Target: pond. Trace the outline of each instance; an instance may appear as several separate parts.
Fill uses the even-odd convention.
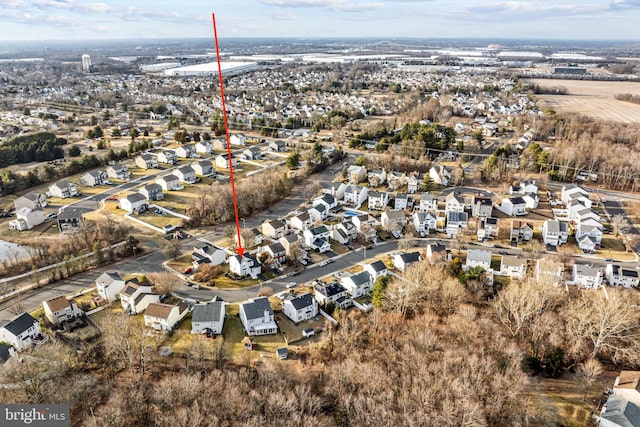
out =
[[[16,243],[0,240],[0,259],[4,260],[8,258],[12,260],[19,259],[25,259],[30,257],[28,249],[26,246]]]

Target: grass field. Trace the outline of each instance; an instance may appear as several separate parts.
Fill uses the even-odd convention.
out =
[[[560,113],[576,113],[595,118],[626,123],[632,123],[640,121],[640,105],[616,100],[614,95],[621,94],[627,94],[640,95],[640,83],[634,82],[619,82],[576,80],[536,79],[531,79],[526,82],[535,83],[543,87],[566,87],[569,93],[568,95],[536,95],[540,108],[550,108]]]

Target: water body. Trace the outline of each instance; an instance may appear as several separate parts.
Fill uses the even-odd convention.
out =
[[[16,243],[0,240],[0,260],[9,259],[14,260],[17,255],[18,259],[29,258],[29,253],[26,246],[21,245]]]

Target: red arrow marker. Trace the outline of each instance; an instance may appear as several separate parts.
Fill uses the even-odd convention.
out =
[[[223,80],[218,40],[217,30],[215,17],[215,13],[212,13],[212,17],[215,43],[220,88],[222,104],[224,127],[225,125],[225,132],[227,151],[229,162],[230,179],[231,185],[236,228],[238,245],[237,252],[240,256],[243,256],[244,250],[241,239],[241,231],[239,223],[239,218],[235,185],[232,161],[231,145],[230,143],[228,121],[225,100]]]

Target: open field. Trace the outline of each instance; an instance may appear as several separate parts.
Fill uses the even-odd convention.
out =
[[[575,113],[603,120],[610,120],[625,123],[631,123],[640,121],[640,105],[622,101],[616,100],[614,95],[621,94],[627,94],[640,95],[640,82],[619,82],[576,80],[530,79],[526,82],[537,84],[542,87],[566,87],[569,93],[568,95],[536,95],[541,108],[550,108],[560,113]]]

